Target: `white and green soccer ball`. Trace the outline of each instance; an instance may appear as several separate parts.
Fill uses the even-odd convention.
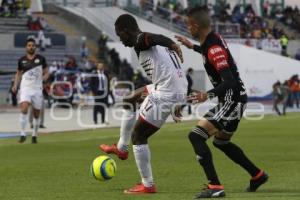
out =
[[[94,178],[100,181],[104,181],[108,180],[112,178],[116,175],[116,164],[114,160],[108,156],[101,155],[103,156],[99,156],[93,160],[93,162],[90,167],[91,174],[92,174]]]

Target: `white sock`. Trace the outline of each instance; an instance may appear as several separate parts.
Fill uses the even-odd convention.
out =
[[[118,149],[122,151],[128,151],[128,149],[131,138],[133,127],[135,125],[136,119],[136,113],[131,110],[124,109],[123,112],[121,125],[120,132],[120,137],[117,146]]]
[[[39,118],[33,118],[33,128],[32,137],[36,137],[37,135],[38,130],[39,126]]]
[[[27,114],[25,114],[21,113],[19,118],[21,129],[21,133],[20,131],[21,136],[26,136],[26,132],[25,131],[27,123]]]
[[[133,150],[137,166],[140,173],[142,179],[142,183],[147,187],[151,187],[154,184],[153,179],[151,165],[150,161],[151,159],[151,155],[150,150],[148,144],[143,144],[145,145],[133,145]]]

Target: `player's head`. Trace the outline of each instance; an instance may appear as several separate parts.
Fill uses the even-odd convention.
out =
[[[136,43],[137,37],[137,33],[140,32],[137,22],[134,17],[128,14],[123,14],[118,17],[115,23],[115,31],[116,33],[119,37],[122,43],[126,46],[133,47]]]
[[[211,25],[211,19],[206,6],[202,6],[200,7],[196,7],[191,9],[187,14],[187,26],[191,35],[195,38],[198,38],[201,31],[209,29]]]
[[[34,39],[32,38],[28,38],[26,41],[26,50],[28,54],[33,55],[35,52],[36,48],[36,44]]]

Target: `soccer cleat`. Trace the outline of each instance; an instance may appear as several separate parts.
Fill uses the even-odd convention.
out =
[[[40,125],[39,128],[45,129],[46,127],[44,125]]]
[[[156,189],[155,185],[153,185],[150,187],[145,187],[142,183],[138,183],[138,184],[129,189],[125,190],[124,191],[125,194],[139,194],[152,193],[156,193]]]
[[[268,181],[269,176],[265,172],[261,170],[257,175],[250,180],[250,183],[246,190],[248,192],[255,192],[260,186]]]
[[[24,143],[26,140],[26,136],[21,136],[18,142],[20,143]]]
[[[200,193],[195,195],[194,198],[194,199],[207,198],[216,198],[225,197],[224,186],[222,185],[212,185],[210,184],[206,186],[207,187],[203,189]]]
[[[118,159],[124,160],[128,159],[128,152],[124,151],[122,151],[118,150],[117,145],[115,144],[111,145],[103,144],[99,146],[100,149],[105,152],[109,154],[114,154],[118,156],[120,158]]]
[[[37,138],[38,137],[34,136],[32,138],[32,144],[37,144]]]

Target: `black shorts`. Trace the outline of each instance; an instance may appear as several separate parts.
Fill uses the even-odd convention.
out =
[[[246,103],[239,102],[233,101],[226,101],[224,102],[220,102],[213,108],[208,111],[204,116],[204,118],[208,120],[210,122],[219,130],[224,132],[225,133],[229,134],[233,134],[237,129],[239,123],[243,115],[243,113],[246,107]]]

